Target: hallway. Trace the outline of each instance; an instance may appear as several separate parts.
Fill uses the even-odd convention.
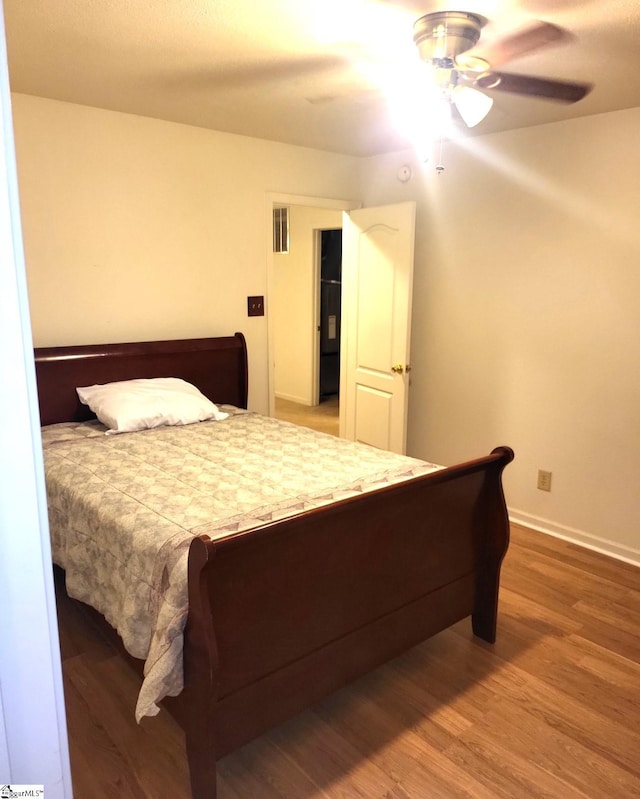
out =
[[[287,400],[276,398],[275,411],[275,417],[287,421],[304,426],[326,433],[337,436],[339,435],[339,397],[335,395],[316,406],[307,406]]]

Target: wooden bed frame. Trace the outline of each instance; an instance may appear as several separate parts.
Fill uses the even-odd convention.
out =
[[[195,537],[189,552],[189,613],[185,636],[184,666],[185,686],[181,696],[163,701],[185,730],[193,799],[213,799],[216,795],[216,760],[351,681],[470,614],[474,633],[485,641],[495,642],[500,565],[508,547],[509,527],[500,475],[514,455],[508,447],[499,447],[487,456],[216,541]],[[140,377],[171,376],[188,379],[215,402],[247,407],[247,356],[243,335],[218,338],[36,349],[35,358],[42,424],[92,418],[89,410],[77,400],[76,386]]]

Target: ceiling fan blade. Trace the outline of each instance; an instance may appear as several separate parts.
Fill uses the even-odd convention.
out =
[[[590,84],[545,79],[529,76],[496,72],[491,72],[478,78],[474,85],[485,90],[489,89],[530,96],[566,103],[574,103],[584,98],[594,87]]]
[[[185,91],[241,90],[261,87],[271,84],[286,84],[291,81],[326,80],[350,68],[353,60],[345,49],[345,52],[324,52],[301,55],[275,56],[269,59],[241,62],[222,62],[182,73],[172,73],[163,78],[163,83],[169,89]]]
[[[571,40],[571,34],[555,25],[545,22],[537,22],[535,25],[494,42],[477,46],[472,52],[482,57],[493,67],[502,65],[518,57],[553,44]]]

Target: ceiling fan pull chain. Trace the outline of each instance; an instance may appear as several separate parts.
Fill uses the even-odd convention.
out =
[[[438,163],[435,168],[439,176],[444,172],[445,168],[442,161],[443,142],[444,136],[441,132],[440,138],[439,155],[438,159]]]

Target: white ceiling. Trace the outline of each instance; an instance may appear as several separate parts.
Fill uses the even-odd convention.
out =
[[[552,22],[573,34],[573,40],[518,59],[500,67],[502,71],[590,83],[596,87],[584,100],[570,106],[493,91],[494,108],[474,132],[480,134],[640,106],[640,0],[409,0],[86,0],[4,0],[11,87],[13,91],[347,154],[365,156],[405,148],[410,144],[398,131],[379,92],[375,92],[376,78],[363,74],[361,64],[387,69],[407,55],[416,56],[411,34],[414,20],[428,12],[447,9],[480,14],[488,19],[479,47],[537,20]]]

